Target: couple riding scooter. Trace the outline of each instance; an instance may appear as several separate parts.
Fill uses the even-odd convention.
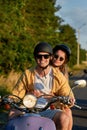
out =
[[[27,69],[23,74],[18,81],[17,85],[16,86],[13,90],[12,93],[20,97],[21,98],[23,98],[25,94],[30,93],[34,94],[37,97],[44,94],[44,93],[47,94],[59,96],[68,96],[70,91],[70,87],[67,80],[59,70],[49,65],[50,61],[52,58],[52,49],[50,45],[48,43],[44,42],[39,42],[41,43],[37,44],[34,50],[34,56],[37,64],[35,68]],[[64,106],[65,107],[65,111],[68,111],[66,112],[65,112],[59,109],[53,109],[55,110],[48,109],[44,111],[39,113],[41,116],[49,118],[53,120],[56,126],[56,129],[59,130],[71,130],[72,128],[71,117],[71,113],[70,109]],[[10,120],[15,117],[17,117],[17,115],[21,115],[21,112],[16,110],[11,110],[10,114],[9,115]],[[42,99],[44,98],[42,98],[38,101],[37,105],[40,107],[43,107],[46,103],[47,102]],[[70,96],[71,105],[69,106],[73,106],[75,100],[74,99],[73,93],[71,91]]]

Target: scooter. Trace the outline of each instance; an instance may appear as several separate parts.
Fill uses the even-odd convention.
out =
[[[10,105],[11,108],[14,108],[21,111],[22,113],[21,115],[16,118],[14,118],[8,121],[7,125],[6,126],[5,130],[56,130],[56,128],[54,122],[50,119],[43,117],[41,117],[38,113],[50,108],[50,105],[58,101],[64,104],[69,105],[70,105],[70,99],[69,101],[70,92],[68,96],[54,96],[50,98],[49,99],[46,105],[44,106],[46,107],[40,108],[41,107],[36,107],[37,101],[38,103],[38,98],[44,97],[43,98],[47,97],[45,98],[52,96],[50,95],[43,95],[37,98],[34,95],[30,94],[24,95],[26,96],[22,99],[14,95],[8,95],[1,97],[0,98],[0,105],[8,105],[6,104]],[[86,85],[86,81],[84,80],[79,80],[74,82],[74,86],[71,90],[75,89],[73,88],[81,87],[85,87]],[[80,109],[82,108],[76,104],[74,104],[74,106]]]

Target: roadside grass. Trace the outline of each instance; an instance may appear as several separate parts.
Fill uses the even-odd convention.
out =
[[[10,94],[12,91],[12,89],[15,85],[20,75],[20,73],[17,73],[13,71],[7,76],[4,75],[0,76],[0,96],[2,96]],[[7,110],[5,110],[4,106],[0,106],[0,130],[4,130],[5,128],[5,126],[8,120],[8,117],[7,119],[9,111]]]
[[[8,74],[10,75],[5,76],[7,75],[4,75],[0,76],[0,95],[5,95],[12,91],[12,89],[15,85],[20,75],[21,74],[13,71],[12,71]]]

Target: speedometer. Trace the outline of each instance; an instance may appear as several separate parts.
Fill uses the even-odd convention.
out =
[[[34,95],[30,94],[29,94],[25,96],[23,100],[24,107],[25,106],[28,108],[32,108],[36,105],[37,99]]]

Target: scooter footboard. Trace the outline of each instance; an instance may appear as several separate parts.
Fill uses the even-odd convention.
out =
[[[36,117],[38,116],[34,117],[30,117],[26,116],[25,117],[21,116],[23,117],[19,117],[15,119],[10,120],[7,125],[5,130],[56,130],[54,122],[50,119],[43,117]]]

